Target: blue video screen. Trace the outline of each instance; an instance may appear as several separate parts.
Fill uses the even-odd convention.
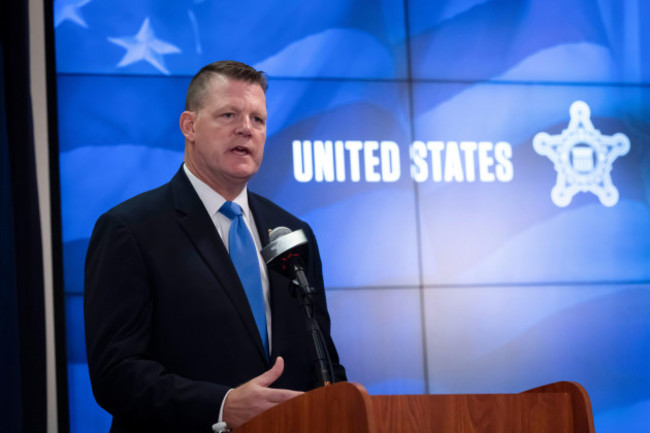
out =
[[[350,380],[364,385],[371,394],[472,393],[516,393],[552,382],[568,380],[582,384],[590,395],[598,433],[645,432],[650,422],[650,175],[650,3],[639,0],[453,0],[435,3],[420,0],[342,1],[244,1],[225,4],[208,0],[56,0],[54,6],[56,45],[60,177],[71,432],[108,432],[111,417],[95,403],[89,383],[83,331],[83,265],[90,235],[98,215],[126,199],[167,182],[183,163],[183,137],[177,126],[189,81],[201,66],[220,59],[240,60],[269,73],[267,140],[262,168],[248,186],[311,224],[319,243],[334,339]]]

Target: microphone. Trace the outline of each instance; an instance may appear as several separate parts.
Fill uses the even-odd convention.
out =
[[[292,279],[299,288],[299,303],[304,309],[306,315],[308,330],[312,337],[316,357],[315,361],[323,386],[333,383],[334,373],[328,349],[321,330],[314,316],[311,295],[316,292],[309,282],[305,273],[301,257],[306,251],[308,240],[302,229],[293,231],[286,227],[279,226],[269,232],[269,244],[261,250],[261,254],[265,263]]]
[[[302,229],[301,230],[293,231],[286,227],[280,226],[272,230],[269,234],[269,244],[262,249],[261,253],[262,257],[267,265],[271,264],[275,260],[289,252],[293,249],[309,243]]]
[[[314,288],[310,285],[304,271],[304,266],[301,257],[305,252],[308,241],[302,229],[293,231],[286,227],[280,226],[272,230],[269,235],[269,244],[261,250],[262,257],[266,264],[274,268],[292,279],[296,280],[298,284],[305,292],[310,294],[315,292]]]

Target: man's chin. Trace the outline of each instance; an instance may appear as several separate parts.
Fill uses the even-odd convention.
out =
[[[249,181],[256,174],[258,170],[250,168],[235,170],[231,171],[230,176],[229,176],[233,181],[238,182],[245,183]]]

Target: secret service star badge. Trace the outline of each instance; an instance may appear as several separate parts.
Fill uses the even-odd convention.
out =
[[[596,195],[604,206],[612,207],[618,202],[619,194],[611,179],[612,164],[617,157],[627,154],[630,148],[629,138],[624,133],[619,133],[609,136],[601,134],[599,130],[595,129],[590,119],[590,108],[584,101],[575,101],[570,108],[570,121],[568,126],[561,134],[553,135],[543,132],[536,134],[533,140],[533,147],[538,154],[546,156],[554,163],[554,167],[557,173],[557,181],[551,192],[552,201],[559,207],[566,207],[578,192],[590,192]]]

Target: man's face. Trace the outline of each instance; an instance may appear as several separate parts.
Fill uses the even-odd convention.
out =
[[[219,76],[214,76],[205,94],[200,109],[195,112],[184,112],[181,116],[181,128],[186,138],[185,162],[193,173],[226,198],[234,193],[238,194],[246,183],[258,170],[262,161],[266,132],[266,101],[264,92],[259,84],[229,79]]]

